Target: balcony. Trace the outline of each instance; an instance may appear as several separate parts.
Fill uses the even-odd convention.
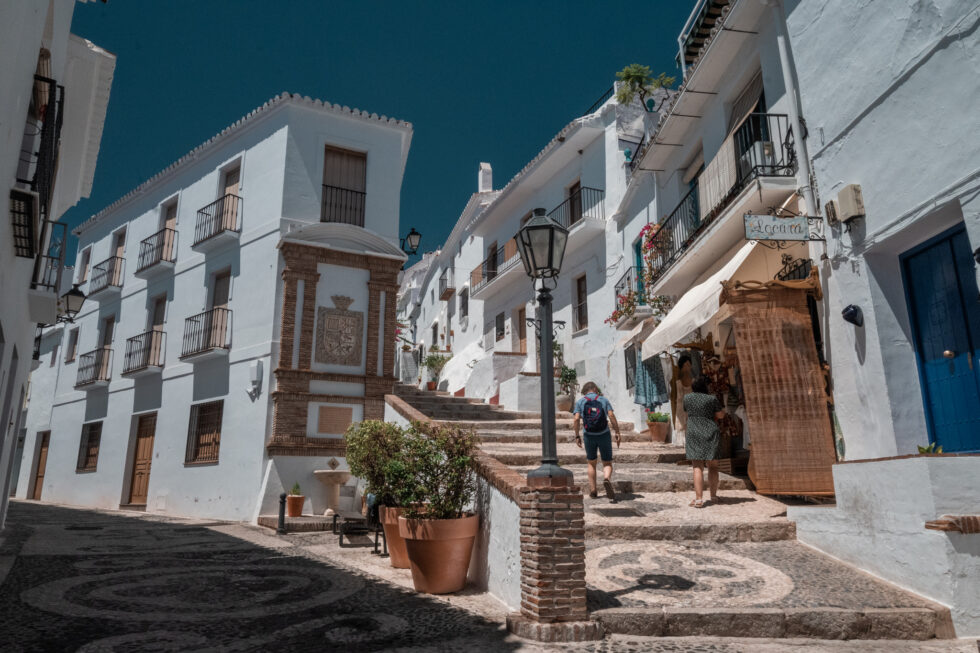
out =
[[[196,224],[194,241],[192,247],[195,251],[206,252],[230,242],[238,242],[241,232],[241,199],[238,195],[227,194],[198,211]]]
[[[105,387],[109,384],[111,374],[113,350],[106,346],[78,356],[78,367],[75,388],[88,390],[96,388]]]
[[[178,232],[173,229],[165,228],[140,242],[140,247],[137,270],[133,274],[139,278],[148,279],[163,273],[172,272],[174,268],[176,259],[178,239]]]
[[[121,257],[111,257],[93,266],[91,277],[89,281],[88,294],[87,298],[94,301],[102,301],[118,297],[123,283],[125,259]]]
[[[647,303],[642,274],[642,270],[631,266],[622,277],[616,283],[614,289],[616,301],[616,311],[613,316],[612,322],[617,330],[631,329],[653,314],[652,308]]]
[[[786,115],[768,114],[751,114],[723,145],[716,156],[699,176],[691,189],[663,222],[654,238],[654,254],[650,261],[653,283],[658,284],[658,294],[676,294],[697,276],[679,278],[667,288],[660,286],[688,251],[696,244],[707,243],[706,234],[718,234],[719,238],[711,238],[711,247],[703,252],[702,261],[715,261],[744,236],[743,214],[763,211],[781,203],[796,190],[796,157],[792,132]]]
[[[53,324],[57,321],[59,294],[64,263],[64,245],[66,241],[66,223],[45,221],[43,224],[41,238],[42,250],[35,258],[31,284],[27,294],[28,302],[28,316],[31,322],[43,324]]]
[[[180,358],[186,361],[196,361],[210,358],[227,356],[231,346],[232,311],[225,308],[213,308],[200,314],[187,318],[185,322],[182,351]]]
[[[366,193],[361,191],[327,185],[323,185],[321,213],[321,222],[334,222],[364,227],[365,219],[365,207]]]
[[[504,247],[496,249],[479,265],[471,273],[471,297],[477,298],[488,288],[491,283],[513,273],[514,269],[520,269],[520,258],[517,248],[517,244],[514,238],[505,243]]]
[[[439,279],[439,292],[440,300],[445,301],[450,299],[456,293],[456,287],[454,279],[454,268],[447,268],[442,274]]]
[[[137,377],[161,372],[164,366],[165,356],[166,333],[160,330],[154,329],[127,339],[122,376],[127,377]]]
[[[604,229],[605,216],[604,211],[604,190],[586,187],[581,187],[570,195],[567,199],[549,212],[547,216],[553,219],[571,232],[578,227]]]

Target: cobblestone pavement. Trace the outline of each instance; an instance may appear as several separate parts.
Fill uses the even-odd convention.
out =
[[[922,651],[926,653],[975,653],[976,642],[822,642],[810,640],[609,637],[602,642],[548,646],[523,641],[507,635],[501,625],[506,609],[489,595],[469,591],[450,597],[428,597],[413,593],[407,570],[394,570],[366,548],[338,548],[335,537],[322,534],[299,534],[280,538],[263,529],[240,524],[85,510],[18,501],[11,503],[6,530],[0,533],[0,650],[5,652],[101,651],[345,651],[432,651],[613,652],[732,653],[794,651],[809,653],[873,653]]]

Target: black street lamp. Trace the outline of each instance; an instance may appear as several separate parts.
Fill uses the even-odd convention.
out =
[[[537,298],[541,319],[536,322],[539,344],[541,391],[542,449],[541,466],[528,473],[528,478],[564,478],[570,485],[573,475],[569,470],[559,467],[557,458],[554,371],[552,304],[551,290],[556,286],[549,287],[549,280],[555,280],[560,272],[569,231],[547,216],[543,208],[535,208],[531,219],[521,228],[516,237],[521,260],[529,277],[535,280],[541,280]]]
[[[400,247],[407,254],[412,255],[416,254],[421,238],[421,234],[412,227],[406,237],[399,239],[401,240]]]
[[[75,318],[80,311],[87,296],[79,289],[79,284],[74,284],[71,290],[67,292],[60,298],[59,307],[58,322],[62,322],[73,323]]]

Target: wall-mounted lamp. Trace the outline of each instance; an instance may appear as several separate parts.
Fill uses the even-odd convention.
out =
[[[250,383],[246,391],[251,400],[255,400],[261,392],[262,381],[263,377],[263,364],[262,360],[254,360],[249,367],[249,373]]]
[[[863,327],[863,314],[861,308],[853,304],[845,307],[842,311],[842,316],[845,321],[859,327]]]
[[[400,248],[407,254],[412,255],[416,254],[421,238],[421,234],[414,229],[414,226],[404,238],[400,239]]]

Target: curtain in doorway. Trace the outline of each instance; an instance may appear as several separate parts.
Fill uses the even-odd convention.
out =
[[[669,400],[669,394],[662,366],[658,357],[652,357],[644,361],[640,348],[637,348],[637,357],[634,402],[648,408],[655,409]]]

